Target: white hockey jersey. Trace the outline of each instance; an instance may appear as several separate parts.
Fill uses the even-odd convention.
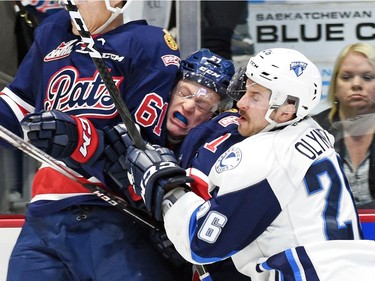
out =
[[[329,240],[353,240],[362,238],[362,232],[352,195],[339,158],[333,147],[334,138],[309,117],[295,125],[290,125],[282,129],[255,135],[231,147],[218,159],[209,176],[212,198],[206,202],[191,192],[184,195],[173,205],[164,218],[167,234],[183,257],[193,263],[211,263],[231,256],[238,270],[254,280],[275,280],[268,272],[257,272],[257,265],[271,256],[287,249],[302,245]]]
[[[333,281],[337,280],[342,281],[375,281],[375,241],[371,240],[331,240],[288,249],[271,257],[264,262],[258,265],[258,271],[271,271],[275,276],[274,280],[293,281]]]

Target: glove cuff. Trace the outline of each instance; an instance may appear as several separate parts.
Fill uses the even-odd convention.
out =
[[[75,120],[77,125],[78,139],[78,143],[76,148],[70,157],[75,161],[82,164],[86,163],[90,160],[97,150],[97,149],[100,144],[100,138],[98,133],[94,126],[88,119],[84,118],[79,118],[75,116],[70,116]]]
[[[162,207],[162,212],[163,218],[167,212],[176,202],[176,201],[189,191],[182,187],[178,187],[174,189],[165,194],[163,198]]]

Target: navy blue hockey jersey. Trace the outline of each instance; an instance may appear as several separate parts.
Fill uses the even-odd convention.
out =
[[[237,130],[238,124],[237,120],[239,115],[236,110],[232,110],[220,114],[214,118],[203,123],[192,129],[178,148],[174,150],[179,161],[179,165],[183,168],[187,170],[187,174],[195,180],[191,185],[191,189],[197,194],[206,199],[210,198],[208,191],[208,176],[211,169],[220,155],[224,153],[230,146],[243,140],[244,139]]]
[[[19,122],[27,113],[56,109],[68,114],[88,118],[99,129],[119,123],[120,119],[108,92],[80,37],[71,33],[71,24],[68,12],[64,10],[47,18],[36,30],[35,41],[21,65],[14,81],[0,93],[0,124],[21,136],[24,135]],[[178,46],[170,34],[161,28],[150,26],[144,21],[130,22],[102,35],[96,35],[94,39],[98,50],[101,54],[135,121],[140,127],[143,138],[153,143],[164,145],[165,132],[163,119],[168,106],[169,95],[179,69],[180,61]],[[60,202],[53,208],[60,209],[70,205],[79,203],[92,197],[87,195],[86,189],[76,183],[70,181],[49,167],[43,167],[37,173],[33,184],[32,203],[49,201]]]

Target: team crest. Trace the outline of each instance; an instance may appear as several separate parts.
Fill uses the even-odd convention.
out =
[[[238,165],[241,161],[242,157],[242,153],[240,149],[235,147],[230,147],[225,153],[220,156],[215,165],[215,169],[217,173],[221,173],[221,172],[233,169],[238,166]]]
[[[290,70],[293,70],[298,78],[303,72],[306,68],[307,67],[307,63],[298,61],[299,62],[292,62],[290,65]]]
[[[66,42],[63,42],[56,48],[49,53],[44,57],[44,62],[47,62],[61,59],[69,56],[71,53],[73,49],[74,45],[78,40],[76,39]]]
[[[164,34],[165,32],[164,39],[166,43],[170,49],[175,51],[178,50],[178,45],[174,38],[173,37],[169,32],[164,29],[163,28]]]

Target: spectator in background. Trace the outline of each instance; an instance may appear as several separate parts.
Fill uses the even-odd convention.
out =
[[[228,59],[232,58],[231,42],[234,30],[238,23],[240,18],[242,17],[246,10],[248,5],[247,1],[241,0],[243,1],[201,1],[201,10],[202,24],[201,28],[202,32],[202,47],[207,48],[216,53]]]
[[[249,18],[248,5],[246,5],[245,9],[242,13],[234,30],[231,41],[231,45],[232,57],[245,56],[249,56],[254,55],[255,50],[254,43],[249,33],[248,16]],[[247,58],[246,61],[247,62],[249,58]]]
[[[332,107],[316,115],[315,118],[322,126],[335,136],[335,148],[341,156],[343,160],[344,169],[350,183],[357,207],[362,208],[375,208],[375,143],[374,139],[375,123],[375,47],[367,43],[357,43],[346,46],[337,57],[334,67],[328,93],[328,99],[331,103]]]

